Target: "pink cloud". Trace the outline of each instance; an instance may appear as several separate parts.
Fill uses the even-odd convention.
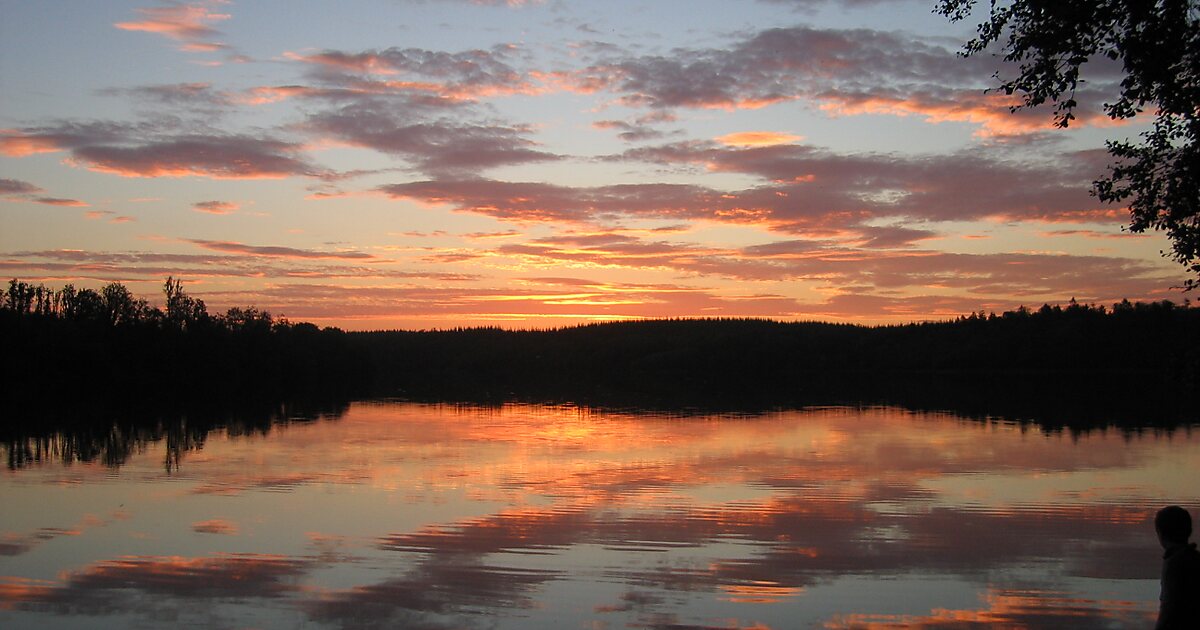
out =
[[[226,3],[222,0],[209,0],[209,1],[184,4],[171,4],[167,6],[135,9],[143,18],[137,21],[119,22],[113,25],[122,30],[148,32],[195,44],[197,40],[203,40],[220,34],[210,24],[230,19],[230,14],[213,12],[211,7]]]

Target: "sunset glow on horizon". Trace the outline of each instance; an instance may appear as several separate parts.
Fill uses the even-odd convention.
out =
[[[229,0],[35,3],[0,0],[0,265],[5,279],[93,288],[117,281],[159,306],[163,281],[172,275],[214,312],[250,305],[290,319],[357,330],[497,325],[509,328],[546,328],[587,322],[670,317],[741,317],[881,323],[950,319],[968,313],[1055,304],[1184,299],[1185,269],[1160,254],[1170,246],[1162,233],[1130,234],[1126,210],[1101,203],[1087,191],[1109,162],[1103,142],[1137,137],[1148,120],[1116,125],[1101,112],[1122,79],[1119,66],[1096,61],[1077,94],[1078,116],[1069,129],[1053,129],[1050,109],[1010,111],[1014,98],[995,91],[996,57],[956,55],[976,21],[948,24],[928,0],[756,0],[677,3],[463,0],[326,3]]]

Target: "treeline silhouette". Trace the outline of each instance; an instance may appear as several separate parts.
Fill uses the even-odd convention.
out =
[[[412,397],[488,400],[543,399],[626,406],[750,408],[812,404],[893,404],[1023,418],[1056,418],[1057,424],[1119,422],[1133,415],[1166,422],[1194,419],[1200,374],[1200,309],[1167,301],[1147,303],[1122,302],[1109,307],[1072,303],[1068,305],[1016,310],[997,315],[976,313],[951,321],[874,327],[814,322],[783,322],[754,319],[682,319],[593,324],[548,331],[518,331],[488,328],[412,332],[398,331],[350,333],[351,341],[369,353],[376,393]]]
[[[55,290],[13,279],[0,297],[0,377],[7,393],[4,425],[37,423],[57,415],[56,423],[110,413],[204,408],[210,410],[294,399],[337,399],[364,394],[368,382],[366,357],[342,330],[289,322],[252,307],[228,309],[224,314],[210,314],[204,302],[187,294],[179,280],[169,277],[164,284],[165,309],[152,306],[117,282],[96,290],[68,286]]]
[[[684,408],[746,411],[815,404],[896,404],[919,409],[940,409],[981,417],[1003,417],[1061,426],[1146,423],[1164,425],[1195,422],[1200,389],[1200,308],[1163,302],[1052,306],[994,314],[974,313],[952,321],[883,326],[739,319],[681,319],[591,324],[551,330],[456,329],[452,330],[349,332],[283,320],[250,306],[213,315],[174,278],[166,279],[163,309],[137,298],[117,282],[98,290],[36,286],[13,279],[0,297],[0,374],[8,394],[0,431],[90,423],[92,418],[171,416],[185,411],[195,417],[220,416],[240,407],[300,401],[341,403],[360,396],[493,403],[510,400],[561,402],[610,407]]]

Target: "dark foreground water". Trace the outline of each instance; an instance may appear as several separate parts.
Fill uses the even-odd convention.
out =
[[[1155,510],[1166,503],[1200,505],[1200,431],[1060,433],[896,409],[825,408],[747,416],[614,413],[531,405],[480,408],[377,402],[353,404],[341,417],[272,427],[266,434],[232,436],[220,433],[186,445],[144,442],[119,458],[74,463],[71,438],[28,443],[0,477],[0,627],[451,628],[696,628],[1085,627],[1147,627],[1156,608],[1160,554],[1150,521]]]

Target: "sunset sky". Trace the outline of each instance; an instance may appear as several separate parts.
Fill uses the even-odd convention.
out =
[[[125,2],[0,2],[0,261],[4,275],[51,286],[97,287],[115,280],[161,306],[160,286],[169,274],[216,312],[251,304],[291,319],[356,329],[474,326],[547,327],[588,321],[656,317],[759,317],[875,323],[923,320],[1052,303],[1183,298],[1184,269],[1159,254],[1170,246],[1163,235],[1123,233],[1127,211],[1100,203],[1087,192],[1108,162],[1103,140],[1136,137],[1142,125],[1112,125],[1099,108],[1121,78],[1118,65],[1092,64],[1075,125],[1052,129],[1049,109],[1009,113],[1014,98],[991,91],[997,59],[957,57],[975,22],[952,24],[932,12],[933,0],[694,0],[687,2],[463,0]]]

